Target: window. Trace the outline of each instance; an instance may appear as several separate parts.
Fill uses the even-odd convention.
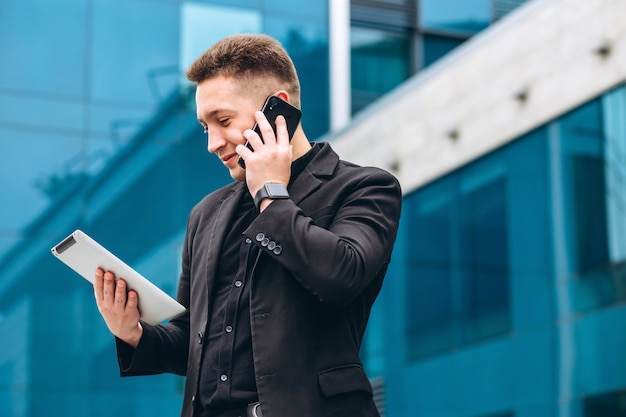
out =
[[[410,253],[407,280],[407,310],[409,357],[414,359],[506,333],[509,328],[509,274],[507,196],[507,181],[504,161],[501,156],[481,160],[416,192],[405,200],[409,218]]]
[[[484,164],[474,172],[470,171],[461,176],[458,212],[459,226],[458,258],[460,262],[458,272],[466,304],[461,309],[462,325],[461,342],[471,342],[497,335],[507,328],[509,295],[508,248],[506,200],[507,185],[503,165],[499,163]]]
[[[351,88],[352,114],[356,113],[409,78],[416,71],[415,55],[413,51],[417,30],[416,7],[416,0],[384,0],[380,1],[360,0],[351,0],[350,18],[351,22],[350,42],[351,46]]]
[[[463,1],[453,0],[420,0],[420,26],[424,29],[440,30],[471,33],[475,33],[485,28],[490,24],[492,19],[491,0],[467,0]]]
[[[624,197],[624,166],[626,142],[626,135],[613,118],[616,112],[624,109],[625,89],[621,88],[599,100],[593,101],[565,115],[557,122],[561,156],[561,174],[563,178],[564,224],[565,235],[570,245],[570,256],[569,273],[573,279],[575,309],[579,311],[588,311],[626,300],[626,252],[623,237],[626,231]]]
[[[583,275],[605,265],[608,260],[606,226],[606,207],[605,192],[603,138],[601,125],[599,101],[594,101],[565,116],[559,121],[563,162],[563,175],[566,185],[566,214],[570,236],[575,245],[573,249],[573,272],[578,275]]]
[[[358,27],[351,27],[351,70],[352,112],[354,114],[407,79],[411,73],[410,39],[404,35],[383,30]]]
[[[428,66],[451,51],[465,41],[466,37],[459,37],[445,36],[433,34],[424,34],[422,38],[422,46],[423,54],[422,58],[424,67]]]

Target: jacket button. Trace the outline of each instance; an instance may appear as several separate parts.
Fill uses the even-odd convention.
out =
[[[269,251],[270,250],[272,251],[277,247],[276,242],[272,241],[270,241],[267,247]]]
[[[272,250],[275,255],[280,255],[282,252],[282,246],[278,245]]]
[[[203,342],[203,334],[202,332],[198,332],[197,339],[199,344],[202,344]]]
[[[196,396],[194,394],[191,399],[192,407],[195,407]]]
[[[263,233],[258,233],[255,238],[256,240],[256,241],[260,242],[265,238],[265,234]]]
[[[261,240],[261,246],[265,247],[267,247],[270,241],[267,237]]]

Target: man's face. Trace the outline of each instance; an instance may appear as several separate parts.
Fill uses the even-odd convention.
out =
[[[218,156],[224,165],[229,169],[231,177],[238,181],[245,181],[245,170],[237,164],[238,155],[235,151],[236,145],[245,144],[246,140],[243,135],[244,131],[253,127],[255,121],[254,113],[263,104],[254,102],[255,95],[244,96],[242,92],[243,89],[230,79],[222,77],[217,77],[203,81],[197,85],[196,95],[197,115],[199,121],[208,135],[208,151]]]

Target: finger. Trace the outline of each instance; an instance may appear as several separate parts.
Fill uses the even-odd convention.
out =
[[[132,310],[137,309],[138,307],[138,296],[135,290],[129,290],[126,304],[126,308]]]
[[[115,296],[114,303],[117,308],[123,309],[126,303],[126,299],[127,295],[126,290],[127,289],[126,282],[122,279],[118,279],[115,290]]]
[[[251,129],[248,129],[243,132],[244,137],[247,141],[246,146],[250,148],[251,146],[252,150],[252,151],[259,149],[262,145],[263,147],[263,142],[261,138],[257,132]]]
[[[108,304],[112,304],[114,300],[114,293],[115,279],[114,275],[110,272],[106,272],[104,275],[103,288],[103,302]]]
[[[276,138],[275,133],[270,123],[267,119],[265,115],[261,111],[257,111],[254,115],[257,122],[257,126],[261,132],[262,139],[265,145],[272,145],[276,143]]]
[[[237,145],[235,149],[235,151],[244,161],[244,162],[248,161],[248,158],[254,153],[245,145]]]
[[[275,124],[276,122],[276,141],[279,146],[288,146],[290,141],[289,140],[289,135],[285,118],[280,114],[276,119]]]
[[[97,268],[95,273],[93,287],[94,285],[94,294],[97,302],[102,301],[103,297],[104,271],[100,268]]]

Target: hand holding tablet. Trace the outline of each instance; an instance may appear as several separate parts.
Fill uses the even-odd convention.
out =
[[[147,323],[153,325],[172,318],[182,313],[187,309],[183,306],[91,238],[80,230],[76,230],[70,235],[51,249],[52,253],[60,260],[93,284],[96,268],[101,268],[105,271],[110,271],[127,282],[127,289],[136,291],[139,298],[138,306],[141,319]]]

